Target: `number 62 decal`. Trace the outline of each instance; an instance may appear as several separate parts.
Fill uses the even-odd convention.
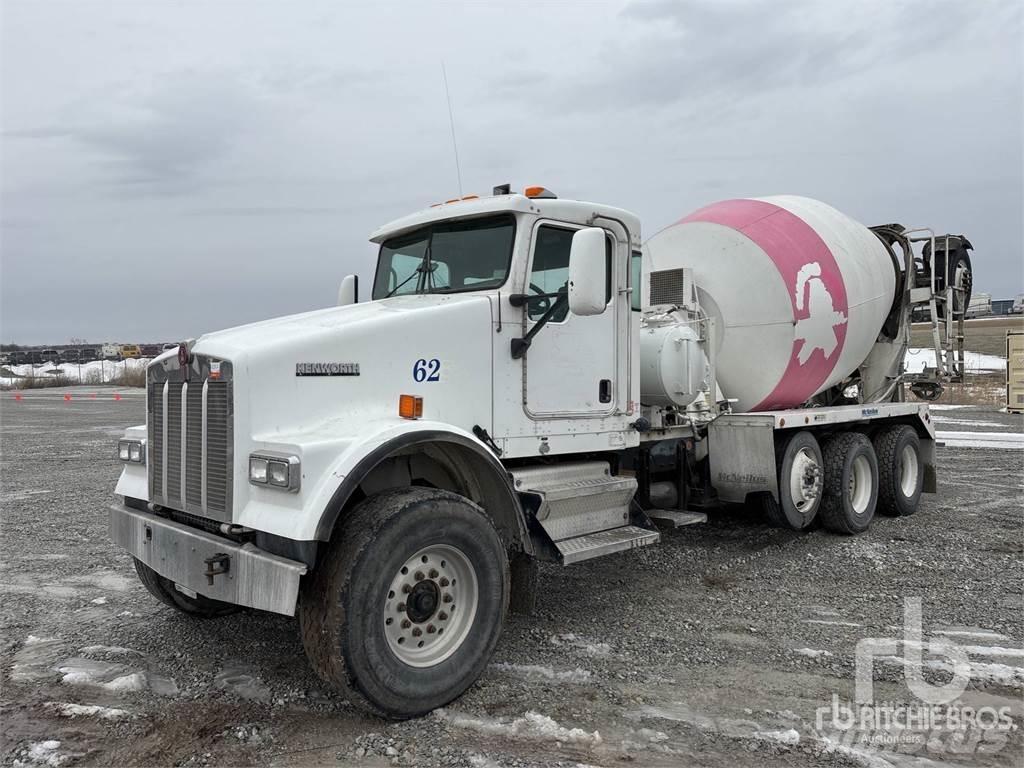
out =
[[[440,374],[441,364],[440,360],[436,358],[428,360],[421,358],[414,363],[413,368],[413,377],[416,382],[435,382],[440,380]]]

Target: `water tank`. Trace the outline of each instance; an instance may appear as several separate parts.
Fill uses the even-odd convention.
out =
[[[725,398],[736,398],[735,411],[766,411],[798,406],[814,395],[844,380],[861,365],[875,341],[893,302],[896,279],[892,257],[871,230],[822,202],[793,195],[729,200],[706,206],[657,233],[645,245],[645,273],[691,267],[701,305],[716,322],[717,378]],[[658,303],[648,292],[645,303]]]

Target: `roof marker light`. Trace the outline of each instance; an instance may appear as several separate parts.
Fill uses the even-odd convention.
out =
[[[538,199],[557,199],[557,195],[556,195],[542,186],[529,186],[524,189],[524,195],[529,198]]]

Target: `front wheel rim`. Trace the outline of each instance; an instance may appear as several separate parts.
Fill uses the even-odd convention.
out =
[[[871,467],[867,457],[863,455],[859,455],[854,459],[850,474],[849,497],[855,514],[862,515],[867,511],[871,495]]]
[[[426,547],[413,554],[398,570],[384,596],[381,619],[389,648],[402,663],[419,668],[436,666],[448,658],[462,646],[472,628],[479,601],[479,584],[475,568],[467,556],[454,546],[438,544]]]
[[[910,499],[916,491],[918,482],[919,466],[917,453],[912,445],[906,445],[901,452],[900,465],[900,483],[903,496]]]

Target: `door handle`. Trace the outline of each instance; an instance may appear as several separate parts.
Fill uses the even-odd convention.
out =
[[[611,379],[602,379],[599,383],[599,403],[611,403]]]

